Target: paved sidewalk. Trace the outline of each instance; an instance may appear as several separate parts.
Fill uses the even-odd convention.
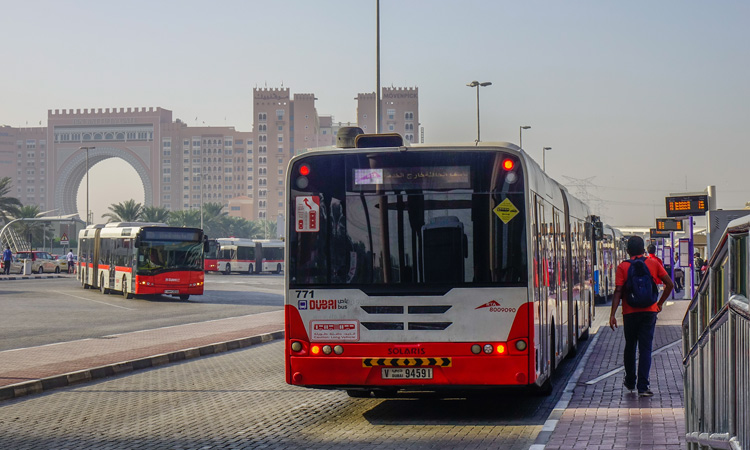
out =
[[[7,350],[0,353],[0,400],[36,393],[49,389],[167,363],[244,347],[283,337],[283,310],[271,312],[161,328],[27,348]]]
[[[580,376],[568,396],[564,396],[545,426],[548,433],[540,435],[546,442],[539,442],[530,448],[535,450],[574,449],[680,449],[685,448],[685,425],[683,404],[683,375],[681,337],[681,323],[689,300],[669,300],[658,317],[654,341],[650,380],[654,397],[641,399],[636,393],[631,393],[623,387],[624,372],[622,366],[624,343],[621,308],[618,313],[618,327],[614,332],[607,326],[610,305],[597,310],[597,322],[600,326],[579,370]]]

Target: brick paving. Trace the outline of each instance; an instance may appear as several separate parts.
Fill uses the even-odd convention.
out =
[[[604,323],[608,321],[610,306],[598,309],[597,321],[600,325],[588,358],[567,405],[558,417],[548,441],[532,446],[532,450],[599,449],[631,448],[636,449],[680,449],[686,447],[683,396],[681,322],[689,302],[685,300],[674,300],[667,303],[664,310],[658,315],[650,377],[651,388],[655,395],[650,398],[641,398],[635,393],[631,393],[623,387],[622,357],[624,345],[621,308],[618,313],[618,323],[620,327],[613,331]]]

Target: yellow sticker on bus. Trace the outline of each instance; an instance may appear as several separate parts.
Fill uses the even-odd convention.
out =
[[[506,224],[517,215],[519,211],[507,197],[497,206],[492,211]]]

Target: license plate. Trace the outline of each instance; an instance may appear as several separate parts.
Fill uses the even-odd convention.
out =
[[[433,368],[382,368],[381,371],[382,379],[433,379]]]
[[[179,290],[165,290],[164,293],[167,294],[178,294],[179,292]]]

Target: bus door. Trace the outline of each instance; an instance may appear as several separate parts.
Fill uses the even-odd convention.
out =
[[[549,342],[546,331],[548,312],[548,293],[547,289],[548,283],[548,267],[546,237],[547,233],[543,200],[537,196],[535,200],[535,207],[534,230],[535,237],[533,241],[534,251],[534,272],[535,296],[534,300],[537,306],[534,335],[536,351],[536,370],[537,376],[547,372],[549,357]]]

